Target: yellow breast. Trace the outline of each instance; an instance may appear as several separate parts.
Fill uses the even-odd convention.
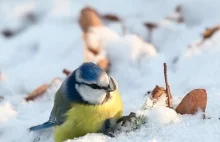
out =
[[[55,130],[54,137],[55,135],[55,142],[60,142],[64,141],[68,139],[72,139],[76,137],[82,136],[88,133],[93,133],[98,132],[101,128],[103,124],[106,119],[112,118],[116,120],[120,118],[122,116],[123,110],[122,101],[120,96],[118,90],[115,91],[111,93],[111,97],[112,96],[110,100],[101,105],[91,105],[73,104],[73,106],[67,113],[67,120],[61,125],[56,127]]]

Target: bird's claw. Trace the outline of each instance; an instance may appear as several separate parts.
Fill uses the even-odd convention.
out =
[[[112,130],[108,130],[103,133],[104,134],[110,137],[115,137],[114,132]]]
[[[136,115],[134,112],[131,112],[128,116],[124,116],[120,118],[117,122],[118,123],[122,122],[121,126],[125,126],[124,125],[127,121],[130,122],[131,122],[131,119],[137,116]]]
[[[35,137],[33,141],[34,142],[39,142],[40,141],[40,137]]]

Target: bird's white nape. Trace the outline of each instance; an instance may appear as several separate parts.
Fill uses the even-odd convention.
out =
[[[99,104],[103,103],[104,100],[106,96],[106,92],[102,89],[94,89],[88,86],[83,84],[79,85],[76,84],[76,89],[79,93],[83,99],[83,100],[88,102],[92,104]]]
[[[108,85],[110,81],[108,75],[105,73],[104,73],[100,75],[99,81],[99,85],[102,86],[107,86]]]
[[[109,81],[110,83],[109,82],[110,88],[118,89],[118,84],[116,80],[115,80],[111,75],[109,80],[111,81]]]

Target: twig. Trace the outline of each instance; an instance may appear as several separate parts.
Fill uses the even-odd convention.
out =
[[[150,22],[145,22],[144,25],[146,27],[148,31],[148,35],[147,42],[152,43],[152,38],[153,30],[157,28],[158,26],[158,24]]]
[[[72,71],[66,70],[68,69],[63,69],[63,73],[68,76],[71,72]]]
[[[167,76],[167,66],[165,62],[164,64],[164,75],[166,87],[166,91],[165,89],[167,95],[168,101],[168,107],[171,108],[172,104],[171,99],[172,97],[170,91],[170,87],[168,83]]]

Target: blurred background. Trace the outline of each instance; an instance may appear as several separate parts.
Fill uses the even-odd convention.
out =
[[[135,111],[141,107],[145,99],[145,95],[157,85],[164,86],[163,69],[163,63],[166,62],[168,66],[168,77],[175,106],[179,103],[186,93],[195,88],[205,88],[209,95],[207,113],[217,118],[220,113],[217,108],[219,107],[220,85],[220,58],[219,54],[220,40],[220,21],[219,17],[220,9],[220,1],[214,0],[112,0],[106,1],[102,0],[0,0],[0,141],[4,142],[19,141],[31,141],[34,136],[26,132],[27,127],[40,123],[47,119],[53,104],[53,95],[59,87],[66,75],[77,68],[80,64],[86,61],[94,62],[114,77],[118,81],[120,90],[124,104],[125,114]],[[175,127],[164,129],[159,134],[153,129],[150,137],[145,138],[145,132],[134,132],[128,139],[125,134],[111,141],[123,140],[140,141],[143,139],[149,141],[153,141],[155,137],[157,141],[178,141],[178,132],[181,136],[183,132]],[[217,142],[220,138],[218,132],[215,132],[211,127],[217,127],[211,122],[203,127],[208,129],[203,132],[208,136],[202,140],[207,141],[210,137],[214,135],[212,140]],[[199,129],[196,123],[192,123],[192,131],[186,132],[182,135],[188,138],[188,134],[198,131]],[[171,138],[160,136],[173,131],[174,128],[177,134]],[[52,141],[51,137],[45,137],[42,141]],[[89,137],[95,140],[102,140],[95,137]],[[132,136],[136,136],[135,140]]]

